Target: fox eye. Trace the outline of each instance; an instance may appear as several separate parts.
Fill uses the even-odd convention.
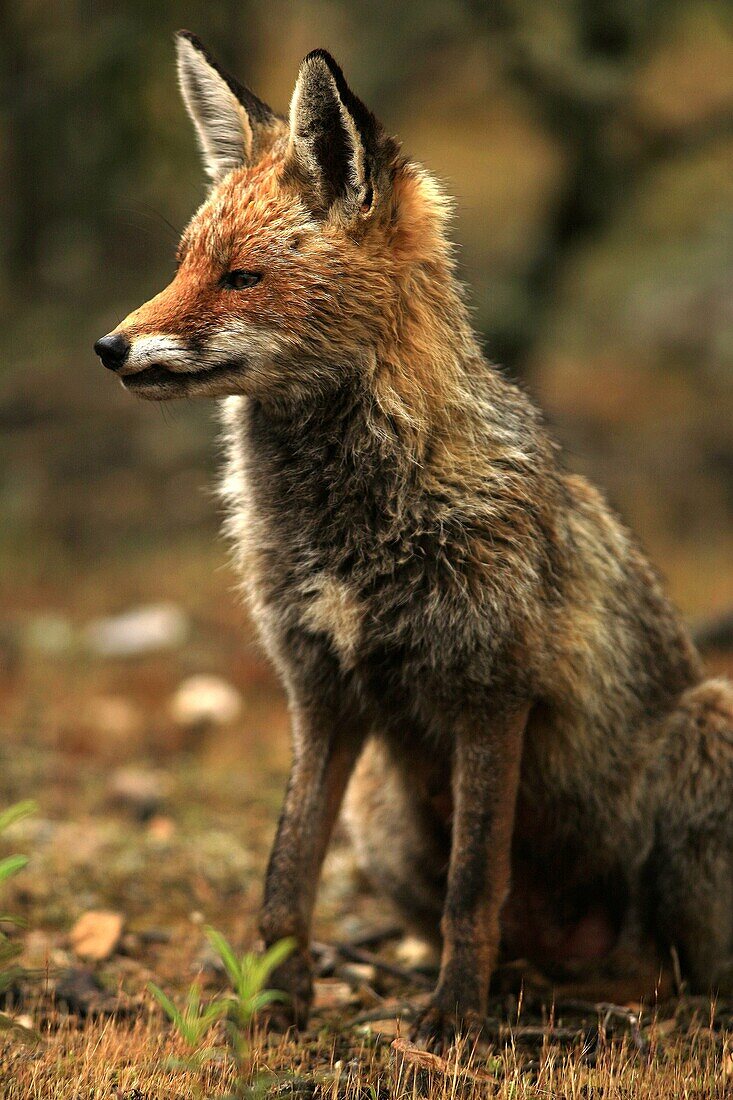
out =
[[[236,290],[246,289],[252,287],[258,283],[262,277],[261,273],[252,271],[237,269],[228,272],[222,279],[222,285],[229,289]]]

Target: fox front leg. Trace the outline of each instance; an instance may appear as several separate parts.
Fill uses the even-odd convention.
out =
[[[296,707],[293,720],[293,759],[284,802],[266,874],[263,906],[260,918],[260,932],[267,947],[287,937],[295,941],[294,953],[269,977],[268,985],[286,994],[287,1000],[268,1009],[265,1023],[281,1031],[292,1025],[304,1026],[307,1021],[312,995],[312,969],[309,952],[311,920],[318,880],[325,853],[347,784],[363,743],[363,725],[352,715],[327,706]]]
[[[453,782],[454,794],[454,816],[447,893],[441,925],[443,946],[439,979],[431,1001],[413,1026],[413,1038],[439,1050],[448,1047],[457,1034],[480,1030],[486,1011],[490,978],[496,962],[500,937],[500,913],[509,889],[511,846],[524,732],[529,708],[523,707],[481,723],[464,723],[456,733]]]

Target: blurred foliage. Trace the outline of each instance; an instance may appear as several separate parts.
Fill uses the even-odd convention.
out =
[[[116,551],[211,532],[215,513],[203,488],[212,481],[212,411],[204,404],[165,408],[138,405],[98,369],[91,342],[170,278],[176,236],[205,192],[193,135],[176,91],[171,37],[179,25],[196,31],[225,64],[280,110],[286,109],[300,58],[317,45],[333,51],[362,98],[456,196],[458,257],[488,354],[521,377],[539,397],[571,453],[571,461],[604,483],[647,540],[720,541],[733,497],[733,294],[733,21],[729,4],[712,0],[390,0],[267,0],[120,2],[5,0],[0,5],[0,300],[6,320],[0,334],[0,499],[6,519],[0,549],[15,570],[51,568],[57,551],[88,563]]]
[[[22,925],[23,921],[11,914],[3,911],[0,915],[0,1000],[4,1005],[4,1000],[25,974],[25,969],[16,962],[23,949],[21,942],[13,942],[1,925]],[[0,813],[0,836],[11,826],[36,812],[38,808],[35,802],[28,800],[19,802]],[[28,864],[28,856],[13,854],[0,859],[0,887],[20,872]],[[29,1038],[37,1037],[33,1031],[17,1021],[7,1013],[0,1010],[0,1032],[11,1030],[22,1037]]]

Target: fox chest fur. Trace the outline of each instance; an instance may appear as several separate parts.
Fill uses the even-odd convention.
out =
[[[533,602],[513,607],[511,627],[508,621],[508,590],[497,581],[508,568],[497,559],[494,584],[486,584],[487,561],[481,561],[475,523],[448,494],[425,491],[420,471],[400,462],[391,448],[360,432],[358,399],[347,392],[336,394],[327,416],[317,423],[280,422],[250,401],[234,398],[224,404],[228,462],[222,491],[229,511],[228,527],[253,613],[266,647],[292,692],[313,663],[326,663],[336,675],[341,689],[354,694],[378,715],[380,726],[411,723],[430,728],[446,710],[464,704],[467,693],[524,697],[531,691],[528,667],[517,660],[518,650],[540,612],[541,577],[533,576]],[[512,588],[529,587],[524,562]]]
[[[249,399],[231,398],[222,406],[228,459],[222,493],[228,509],[228,528],[256,625],[294,703],[317,692],[365,712],[371,728],[387,737],[398,753],[429,744],[442,782],[452,748],[443,735],[466,713],[493,715],[500,707],[533,705],[526,736],[522,803],[533,807],[530,819],[574,822],[567,850],[592,844],[600,862],[607,831],[621,828],[619,805],[625,806],[623,827],[636,836],[645,795],[642,760],[655,747],[647,716],[656,699],[661,671],[651,654],[671,646],[653,633],[633,647],[623,632],[630,593],[622,591],[594,606],[600,578],[620,555],[634,555],[615,530],[604,545],[604,517],[578,499],[565,498],[566,519],[555,526],[536,509],[523,508],[515,486],[511,503],[500,464],[483,464],[481,489],[473,489],[470,507],[451,483],[427,484],[424,467],[406,463],[396,448],[363,428],[360,398],[346,388],[334,394],[320,418],[276,417]],[[520,477],[530,497],[547,499],[557,476],[550,463],[535,462]],[[567,566],[567,546],[592,537],[597,547],[576,576]],[[622,791],[610,822],[600,813],[594,792],[600,787]],[[683,652],[678,667],[661,670],[662,681],[670,684],[689,674]],[[630,690],[607,693],[604,680],[610,669]],[[529,822],[528,842],[536,850],[545,831]],[[512,518],[512,538],[507,534],[506,513]]]

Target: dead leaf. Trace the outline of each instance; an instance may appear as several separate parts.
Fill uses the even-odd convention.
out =
[[[490,1083],[497,1083],[498,1079],[487,1071],[480,1068],[471,1068],[457,1064],[455,1060],[451,1062],[442,1057],[417,1046],[405,1038],[397,1037],[391,1044],[392,1049],[406,1062],[415,1068],[475,1082]]]

